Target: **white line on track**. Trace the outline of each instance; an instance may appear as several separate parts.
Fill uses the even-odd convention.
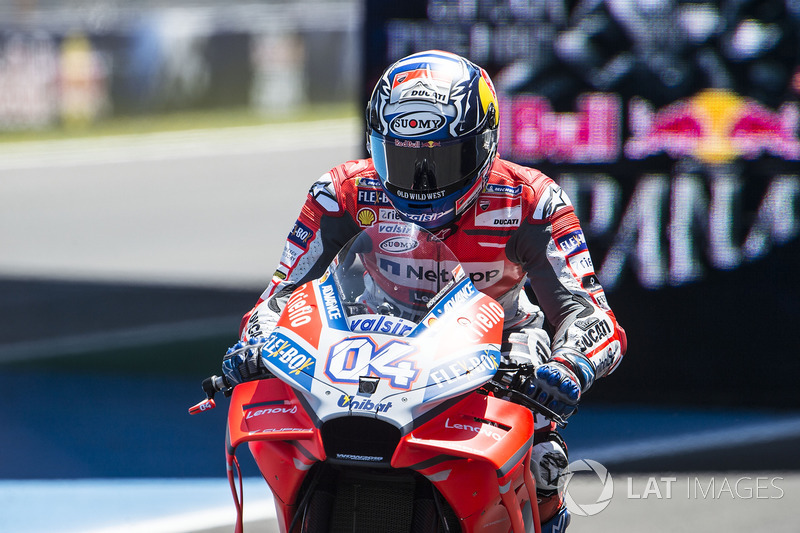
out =
[[[1,143],[0,148],[0,170],[9,170],[31,168],[60,168],[74,166],[189,158],[256,153],[267,151],[290,150],[308,146],[318,148],[351,146],[358,137],[361,120],[346,118],[320,121],[211,129],[203,129],[143,134],[119,135],[97,138]]]
[[[590,459],[606,465],[619,462],[707,451],[751,444],[758,444],[791,438],[800,437],[800,417],[782,420],[738,425],[730,428],[703,431],[666,437],[651,438],[638,440],[628,443],[575,450],[574,457]]]
[[[108,331],[83,334],[68,335],[40,340],[30,340],[4,344],[0,342],[0,364],[19,361],[29,361],[37,358],[59,356],[72,356],[106,350],[122,349],[176,341],[183,339],[201,339],[234,331],[240,319],[239,315],[182,321],[170,323],[146,325],[137,327],[115,329]]]
[[[127,524],[115,524],[114,526],[90,530],[85,533],[189,533],[217,528],[232,527],[235,520],[235,513],[233,503],[229,506],[179,514]],[[247,514],[246,522],[269,520],[274,521],[277,517],[272,500],[246,502]]]

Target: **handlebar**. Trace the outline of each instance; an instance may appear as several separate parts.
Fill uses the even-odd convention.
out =
[[[552,421],[562,428],[566,427],[568,423],[566,419],[539,402],[516,390],[515,385],[532,370],[532,365],[523,364],[513,368],[502,368],[497,372],[502,373],[500,381],[491,380],[484,385],[485,388],[504,396],[511,401],[522,405]],[[225,376],[212,375],[202,381],[201,386],[207,398],[188,409],[192,415],[207,411],[216,407],[214,397],[219,391],[229,397],[233,388]]]
[[[484,387],[515,403],[520,404],[554,422],[561,428],[565,428],[568,423],[566,418],[556,413],[543,404],[524,394],[519,391],[519,387],[526,377],[532,374],[534,367],[532,364],[527,363],[511,367],[501,368],[497,371],[500,376],[499,381],[494,379],[486,383]]]
[[[520,404],[554,422],[561,428],[565,428],[568,424],[567,420],[550,409],[543,404],[518,391],[511,389],[500,383],[493,380],[486,384],[498,390],[502,391],[512,402]]]
[[[216,407],[216,403],[214,399],[215,394],[219,392],[229,395],[232,388],[227,379],[223,376],[219,376],[213,375],[203,380],[201,386],[206,395],[206,399],[189,408],[189,414],[194,415],[212,409]]]

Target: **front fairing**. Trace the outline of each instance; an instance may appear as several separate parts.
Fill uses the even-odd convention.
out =
[[[477,290],[450,250],[434,236],[412,224],[392,223],[390,228],[373,226],[346,245],[321,278],[298,287],[289,300],[275,329],[262,349],[263,359],[274,374],[295,389],[317,425],[340,416],[366,416],[381,419],[407,432],[430,411],[479,387],[493,377],[499,365],[503,317],[502,306]]]

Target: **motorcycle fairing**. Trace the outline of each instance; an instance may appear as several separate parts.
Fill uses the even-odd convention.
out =
[[[500,361],[499,345],[502,333],[503,309],[491,298],[477,291],[467,277],[450,287],[413,330],[405,338],[377,332],[352,332],[343,317],[343,308],[336,285],[329,276],[325,281],[308,282],[295,290],[276,327],[260,352],[271,372],[298,390],[316,425],[343,415],[372,416],[386,421],[407,432],[418,418],[448,399],[462,395],[480,386],[494,376]],[[379,379],[377,389],[369,395],[360,390],[360,380],[371,377]],[[383,315],[371,315],[376,322],[388,319]],[[310,340],[305,338],[309,333],[314,337]]]
[[[473,393],[402,438],[391,461],[391,467],[414,469],[428,477],[451,505],[458,516],[465,518],[501,499],[501,487],[511,484],[519,485],[524,477],[519,468],[530,454],[535,419],[529,409],[488,395]],[[498,480],[497,485],[479,483],[490,475]]]
[[[519,502],[530,501],[529,495],[535,492],[529,469],[534,420],[533,415],[527,408],[485,394],[471,393],[434,417],[415,428],[401,439],[391,459],[391,467],[416,470],[433,483],[468,530],[481,530],[484,525],[510,522],[519,509]],[[307,473],[315,463],[326,459],[319,429],[303,409],[296,391],[276,378],[240,384],[233,392],[228,425],[228,459],[230,471],[237,445],[247,442],[258,467],[274,493],[278,510],[288,522],[294,514],[299,491]],[[513,496],[512,505],[503,501]],[[486,479],[496,479],[497,483],[486,483]]]
[[[286,502],[292,502],[296,491],[306,472],[315,462],[325,460],[326,456],[319,431],[299,401],[292,388],[278,379],[268,379],[243,383],[234,388],[228,413],[228,422],[226,438],[229,473],[232,467],[236,448],[243,443],[250,443],[251,451],[264,477],[277,497]]]

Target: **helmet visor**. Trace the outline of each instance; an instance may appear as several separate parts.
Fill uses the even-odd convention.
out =
[[[487,130],[481,133],[453,141],[413,141],[384,137],[373,132],[370,136],[371,153],[375,167],[381,179],[388,188],[400,196],[412,201],[431,201],[442,198],[451,192],[464,186],[467,180],[473,178],[482,167],[491,154],[496,132],[492,130]]]

